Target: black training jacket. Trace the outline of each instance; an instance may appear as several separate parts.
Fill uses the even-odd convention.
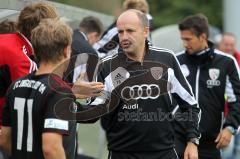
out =
[[[214,143],[215,140],[221,129],[227,126],[231,126],[237,129],[239,125],[240,117],[240,80],[239,69],[236,61],[233,57],[226,54],[214,48],[212,43],[209,41],[209,48],[198,53],[194,55],[190,55],[185,51],[177,55],[183,73],[192,87],[194,94],[202,112],[200,123],[200,128],[201,137],[200,142],[207,143]],[[186,124],[182,122],[176,121],[176,135],[180,138],[184,136]],[[227,97],[229,112],[224,122],[223,118],[223,114],[225,102],[225,97]]]
[[[146,50],[144,61],[140,63],[130,59],[123,53],[105,57],[98,79],[100,81],[105,81],[105,92],[111,92],[111,103],[117,106],[108,105],[106,109],[110,112],[101,117],[101,123],[106,132],[108,143],[108,149],[114,151],[119,151],[123,152],[130,151],[156,151],[170,149],[174,148],[174,131],[172,122],[173,120],[172,111],[174,107],[172,103],[173,98],[177,101],[180,107],[184,109],[185,113],[188,113],[192,120],[189,120],[186,134],[189,139],[199,136],[198,126],[200,110],[192,92],[191,88],[182,73],[178,62],[173,52],[166,49],[162,49],[149,46]]]

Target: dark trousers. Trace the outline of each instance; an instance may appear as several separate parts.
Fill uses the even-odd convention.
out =
[[[149,152],[125,152],[113,151],[109,151],[108,159],[178,159],[176,152],[174,149],[168,149],[170,150],[165,150]]]
[[[198,148],[199,159],[221,159],[221,157],[220,150],[216,148],[216,144],[213,142],[211,143],[200,143],[199,147]]]

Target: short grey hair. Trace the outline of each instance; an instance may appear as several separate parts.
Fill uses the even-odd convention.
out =
[[[135,13],[138,17],[143,28],[148,27],[149,27],[149,22],[147,17],[146,14],[145,14],[142,12],[138,10],[134,9],[130,9],[127,11],[131,11]]]

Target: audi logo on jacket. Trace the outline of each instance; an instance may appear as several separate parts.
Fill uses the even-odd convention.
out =
[[[81,120],[87,120],[88,116],[92,119],[95,114],[97,118],[101,116],[101,122],[103,127],[106,131],[108,142],[108,149],[116,151],[155,151],[174,148],[174,139],[172,123],[173,119],[172,111],[174,107],[172,103],[173,97],[177,101],[180,107],[184,108],[185,112],[189,114],[192,118],[189,122],[187,129],[187,136],[190,138],[199,137],[198,126],[200,110],[189,85],[186,80],[181,71],[180,66],[174,54],[170,51],[166,49],[161,49],[149,46],[146,50],[146,54],[142,63],[130,60],[123,52],[115,55],[105,57],[99,71],[98,81],[103,81],[105,84],[105,97],[104,104],[92,105],[86,110],[81,110],[85,119],[81,118]],[[79,117],[81,116],[81,112],[79,112]]]

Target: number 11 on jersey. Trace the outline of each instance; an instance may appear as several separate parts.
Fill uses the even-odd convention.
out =
[[[32,131],[32,113],[33,99],[31,99],[25,100],[27,99],[23,98],[16,97],[14,101],[14,109],[17,110],[17,145],[17,149],[20,150],[22,149],[23,130],[24,126],[24,111],[26,103],[27,100],[27,105],[28,120],[27,127],[28,125],[27,140],[27,150],[28,152],[32,152],[33,135]]]

